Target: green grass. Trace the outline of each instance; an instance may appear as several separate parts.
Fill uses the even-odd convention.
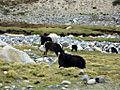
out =
[[[80,80],[80,78],[83,76],[79,75],[78,76],[79,70],[78,68],[58,68],[58,64],[57,62],[50,66],[50,67],[46,64],[29,64],[11,63],[6,63],[1,60],[0,61],[0,82],[4,82],[6,84],[10,84],[14,82],[15,84],[19,84],[23,86],[27,85],[26,84],[25,82],[17,83],[16,80],[27,80],[31,81],[28,83],[29,85],[38,86],[43,88],[45,86],[60,84],[61,81],[62,83],[62,80],[67,80],[71,81],[73,86],[78,84],[79,82],[80,87],[83,83]],[[120,56],[117,54],[104,54],[97,51],[79,51],[77,52],[71,52],[71,53],[79,55],[86,59],[87,64],[86,65],[86,69],[84,69],[85,73],[91,76],[91,77],[95,77],[96,76],[101,75],[108,79],[112,80],[112,82],[113,86],[120,85],[120,76],[119,78],[120,72],[119,73],[120,67]],[[17,47],[20,49],[28,49],[28,47]],[[8,74],[6,75],[3,74],[3,71],[8,71]],[[33,51],[39,52],[35,49],[31,48],[32,51],[35,52]],[[36,85],[33,83],[37,82],[38,80],[40,83]],[[41,56],[43,52],[36,53]],[[49,56],[52,55],[52,52],[49,52]],[[68,50],[69,52],[71,51],[69,50]],[[110,83],[109,81],[108,83]],[[38,90],[40,90],[39,88]]]
[[[17,27],[17,24],[16,26],[12,26],[6,27],[0,26],[0,30],[5,30],[5,31],[9,30],[13,30],[14,33],[15,29],[17,31],[21,31],[23,30],[28,31],[32,31],[32,34],[37,34],[52,33],[60,34],[62,33],[66,34],[70,33],[83,34],[87,35],[92,34],[96,35],[97,34],[109,33],[113,33],[115,32],[120,33],[120,27],[110,27],[106,26],[108,27],[98,26],[84,26],[76,25],[72,25],[72,28],[68,30],[64,29],[68,26],[62,25],[50,25],[52,26],[48,25],[28,25],[28,28],[27,25],[22,25],[24,26]]]
[[[89,35],[93,34],[94,35],[103,34],[107,32],[108,33],[109,31],[110,35],[112,30],[114,34],[114,31],[116,31],[120,33],[120,28],[116,27],[104,27],[100,26],[102,27],[98,26],[80,26],[78,25],[72,26],[72,28],[68,30],[67,30],[64,28],[68,26],[62,25],[64,26],[60,25],[58,26],[40,26],[42,27],[38,26],[34,26],[30,28],[26,27],[28,28],[14,27],[16,26],[12,27],[4,27],[0,26],[0,30],[4,31],[11,30],[13,31],[11,32],[17,31],[21,31],[23,30],[28,31],[32,31],[32,34],[40,34],[49,33],[47,34],[52,33],[60,34],[63,33],[66,35],[71,33],[76,34],[80,34]],[[79,40],[94,41],[105,41],[116,42],[120,42],[120,39],[114,38],[95,38],[87,37],[87,36],[82,38],[78,37],[74,37]],[[98,31],[95,30],[98,29]],[[99,30],[100,28],[100,32]],[[23,33],[22,31],[21,33]]]
[[[98,38],[86,37],[75,37],[75,39],[79,40],[92,41],[102,41],[115,42],[120,42],[120,39],[118,38]]]
[[[26,86],[26,83],[22,81],[24,80],[28,80],[31,82],[27,83],[30,85],[37,86],[41,87],[37,90],[44,90],[44,86],[54,85],[59,84],[63,80],[68,80],[72,82],[72,89],[70,90],[74,90],[74,85],[76,88],[76,85],[82,88],[81,89],[81,90],[86,90],[86,88],[90,90],[102,90],[102,89],[98,89],[96,88],[100,86],[95,86],[95,88],[91,88],[89,85],[88,87],[84,86],[82,82],[80,81],[81,75],[78,75],[79,71],[79,69],[77,68],[61,68],[63,69],[58,68],[58,64],[57,62],[55,63],[51,66],[50,67],[46,64],[28,64],[12,63],[14,62],[10,63],[3,62],[3,60],[0,60],[0,82],[2,82],[7,85],[13,83],[17,85]],[[118,88],[120,88],[119,86],[120,84],[120,55],[118,54],[104,54],[97,51],[85,51],[71,52],[72,51],[68,50],[70,52],[81,56],[86,59],[87,62],[86,67],[88,68],[84,69],[85,73],[93,77],[100,75],[102,75],[106,78],[113,82],[110,82],[108,81],[110,88],[110,89],[107,90],[115,90],[110,86],[111,85],[115,87],[118,86]],[[24,30],[29,31],[33,31],[32,34],[52,33],[50,32],[59,34],[63,32],[66,34],[69,33],[73,33],[86,34],[88,35],[92,33],[93,34],[100,34],[104,32],[99,31],[95,31],[96,29],[100,29],[104,31],[120,31],[120,28],[116,27],[107,27],[89,26],[76,26],[78,25],[74,26],[71,29],[67,30],[64,28],[67,26],[48,26],[38,27],[40,26],[34,27],[30,27],[32,28],[26,27],[23,28],[19,27],[0,27],[0,30],[17,30],[19,31]],[[28,46],[13,46],[21,50],[27,49],[31,49],[33,53],[34,53],[40,56],[43,56],[43,52],[40,51],[36,48]],[[96,39],[86,37],[84,38],[78,38],[76,39],[83,40],[91,40],[106,41],[119,42],[120,40],[116,39],[106,39],[102,38]],[[48,56],[54,56],[56,55],[51,52],[48,52]],[[8,74],[6,75],[3,74],[4,71],[8,71]],[[33,83],[37,82],[38,80],[40,83],[36,85]],[[17,80],[20,80],[21,82],[22,83],[18,83]],[[106,88],[108,87],[106,86],[105,86]],[[108,89],[103,89],[105,90],[106,90]],[[119,89],[115,89],[118,90],[120,90]]]

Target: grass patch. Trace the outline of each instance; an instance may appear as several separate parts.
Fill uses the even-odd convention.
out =
[[[26,84],[27,83],[22,81],[25,80],[29,80],[28,84],[38,86],[41,88],[46,87],[44,86],[59,84],[63,80],[68,80],[72,82],[72,84],[80,83],[78,86],[81,84],[80,81],[81,83],[80,78],[83,76],[78,75],[79,71],[79,69],[77,68],[61,68],[63,69],[58,68],[58,64],[57,62],[52,65],[50,67],[46,64],[29,64],[11,63],[6,63],[1,60],[0,61],[0,82],[4,82],[6,84],[10,84],[14,82],[16,84],[21,84],[19,85],[25,86]],[[87,64],[86,65],[85,73],[93,77],[101,75],[106,76],[104,77],[112,79],[112,85],[120,85],[120,79],[119,77],[120,73],[119,69],[120,71],[120,55],[118,54],[104,54],[97,51],[85,51],[71,52],[69,49],[68,51],[70,52],[81,56],[86,59]],[[15,30],[22,31],[20,30],[32,31],[32,34],[52,33],[50,32],[59,34],[63,32],[66,34],[73,33],[85,34],[88,35],[92,33],[93,34],[100,34],[104,32],[99,31],[95,31],[95,30],[100,28],[100,29],[109,31],[116,29],[114,30],[120,31],[120,29],[116,27],[105,27],[87,26],[72,26],[72,28],[68,30],[65,29],[65,26],[54,26],[48,27],[49,26],[45,26],[41,27],[33,27],[29,28],[15,27],[0,27],[0,30],[6,31],[7,30]],[[31,49],[33,53],[34,53],[40,56],[43,56],[43,52],[40,51],[36,48],[29,46],[13,46],[16,48],[22,50],[27,49]],[[97,41],[104,41],[102,40],[113,41],[114,43],[114,40],[110,39],[111,40],[101,38]],[[86,38],[77,38],[79,39],[93,40],[93,39],[84,37]],[[53,56],[53,54],[52,52],[48,52],[48,56]],[[3,71],[8,71],[8,75],[4,75]],[[16,82],[19,80],[21,83]],[[37,85],[36,82],[39,82]],[[115,42],[117,41],[116,39]],[[40,90],[39,88],[38,90]],[[41,90],[43,90],[42,88]],[[85,90],[84,88],[83,90]],[[119,40],[118,41],[119,43]]]
[[[98,41],[102,42],[102,41],[115,42],[120,42],[120,39],[118,38],[97,38],[85,37],[75,37],[75,39],[79,40],[92,41]]]
[[[50,25],[52,26],[48,25],[33,25],[29,26],[31,25],[25,26],[27,25],[22,25],[18,27],[17,25],[15,26],[8,26],[10,27],[2,26],[1,24],[0,29],[0,31],[3,31],[10,32],[11,29],[11,33],[23,33],[24,35],[25,31],[27,32],[31,32],[31,34],[39,34],[50,33],[54,33],[59,34],[64,33],[65,35],[69,34],[80,35],[84,34],[82,35],[97,35],[105,33],[118,33],[119,35],[120,31],[120,27],[111,27],[95,26],[83,26],[77,25],[73,25],[71,26],[73,27],[68,30],[65,28],[69,26],[65,25]]]
[[[63,80],[68,80],[72,82],[72,84],[75,84],[77,81],[79,84],[81,76],[79,74],[78,76],[79,70],[78,68],[72,68],[74,67],[68,68],[58,68],[58,64],[57,62],[55,63],[50,67],[46,64],[28,64],[12,63],[6,64],[2,61],[0,59],[0,81],[7,83],[12,83],[13,81],[17,84],[21,84],[23,86],[27,84],[24,81],[23,83],[22,80],[28,80],[31,82],[27,83],[31,85],[35,85],[41,87],[42,87],[50,85],[61,84],[59,83]],[[104,54],[97,51],[80,51],[76,52],[71,52],[71,53],[79,55],[86,59],[87,64],[86,67],[88,68],[84,69],[85,73],[91,76],[92,77],[99,76],[97,75],[102,75],[106,77],[107,78],[111,78],[114,83],[113,82],[114,86],[116,83],[119,84],[120,78],[119,79],[120,71],[119,73],[120,67],[120,58],[118,54]],[[3,73],[4,70],[7,70],[8,72],[9,73],[5,76]],[[16,82],[17,80],[21,80],[21,82],[21,83]],[[38,84],[34,84],[37,82],[39,82]],[[69,52],[71,51],[69,50],[68,50]],[[52,54],[51,52],[50,55]]]

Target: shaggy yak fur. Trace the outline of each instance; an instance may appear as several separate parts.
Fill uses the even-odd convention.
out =
[[[45,45],[45,50],[44,55],[47,55],[48,50],[53,51],[54,51],[57,56],[58,56],[58,52],[64,52],[61,46],[57,43],[50,42],[46,42]]]
[[[72,45],[72,50],[71,51],[75,50],[77,53],[77,47],[78,49],[77,45]]]
[[[59,67],[67,67],[65,68],[70,67],[77,67],[82,69],[87,67],[84,65],[86,64],[85,60],[80,56],[76,55],[72,55],[64,53],[60,53],[59,57],[58,58]]]
[[[115,47],[111,47],[111,52],[114,53],[118,54],[118,52],[116,48]]]

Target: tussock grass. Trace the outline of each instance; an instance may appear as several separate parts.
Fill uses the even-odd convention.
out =
[[[13,63],[7,63],[7,64],[1,60],[0,61],[0,80],[1,82],[5,82],[5,84],[9,84],[13,82],[17,83],[15,84],[21,84],[19,85],[25,86],[26,84],[26,82],[22,82],[22,80],[27,80],[31,81],[27,84],[38,86],[41,88],[42,86],[42,88],[46,86],[60,84],[61,81],[62,83],[62,80],[68,80],[72,82],[73,86],[78,84],[76,83],[80,83],[79,84],[78,86],[83,84],[80,80],[80,78],[83,76],[79,75],[79,73],[80,70],[77,68],[72,67],[70,68],[58,68],[58,64],[57,62],[50,66],[50,67],[46,64],[29,64]],[[82,56],[86,61],[87,62],[86,67],[88,68],[84,69],[85,73],[91,76],[91,77],[95,77],[101,75],[110,80],[111,81],[107,83],[112,83],[112,85],[116,86],[120,85],[119,80],[120,82],[120,76],[119,78],[120,72],[120,60],[120,55],[116,54],[104,54],[97,51],[80,51],[76,52],[71,52],[71,53]],[[8,74],[5,76],[3,73],[4,70],[8,71]],[[51,55],[54,53],[50,52],[49,51],[49,55]],[[21,83],[18,83],[17,80],[21,80]],[[36,49],[32,49],[33,52]],[[40,82],[39,83],[35,84],[36,82]],[[40,52],[38,53],[42,53],[44,52]],[[70,52],[70,50],[67,51]],[[23,48],[22,46],[21,49]],[[40,90],[39,88],[38,90]]]
[[[37,90],[44,90],[43,87],[50,85],[61,84],[59,83],[63,80],[68,80],[72,82],[73,87],[71,87],[71,90],[74,90],[74,86],[79,88],[79,87],[83,87],[83,89],[81,88],[81,90],[86,90],[84,89],[95,90],[101,90],[96,88],[100,86],[95,86],[95,88],[93,88],[89,86],[88,87],[84,86],[82,82],[80,81],[81,75],[78,75],[80,70],[77,68],[71,67],[73,68],[58,68],[58,64],[57,62],[50,66],[50,67],[46,64],[25,64],[10,62],[12,63],[7,63],[2,60],[0,60],[0,82],[4,82],[4,84],[9,84],[13,83],[22,85],[23,86],[27,85],[25,84],[27,83],[22,81],[25,80],[29,80],[28,84],[37,86],[41,87]],[[108,89],[108,90],[114,90],[117,86],[117,89],[115,90],[119,90],[120,80],[120,55],[118,54],[104,54],[97,51],[84,51],[72,52],[69,50],[66,51],[73,53],[71,54],[76,54],[81,56],[85,59],[87,63],[86,66],[88,68],[84,69],[85,73],[91,76],[91,77],[95,77],[101,75],[109,79],[108,83],[110,84],[110,89]],[[8,30],[10,29],[14,31],[15,30],[20,30],[33,31],[32,34],[35,34],[52,33],[50,32],[59,34],[62,32],[66,33],[64,34],[73,33],[80,33],[88,34],[88,35],[92,33],[95,34],[100,34],[103,32],[99,31],[95,31],[95,29],[109,30],[112,31],[112,30],[119,31],[120,29],[115,27],[101,27],[83,26],[73,26],[71,29],[67,30],[66,31],[65,27],[56,26],[54,27],[37,27],[32,28],[8,27],[0,27],[0,30]],[[34,53],[40,56],[43,56],[43,52],[40,51],[36,48],[35,48],[28,46],[16,46],[14,47],[22,50],[27,49],[31,49],[33,53]],[[48,56],[54,56],[56,55],[51,52],[48,52]],[[3,71],[8,71],[8,75],[4,75]],[[105,86],[106,87],[102,90],[107,90],[107,89],[105,89],[108,86]],[[114,41],[118,41],[119,43],[119,39]],[[115,88],[112,88],[112,84]],[[21,82],[16,82],[19,80]],[[36,82],[40,82],[38,83],[36,85]],[[109,41],[113,41],[115,40],[111,40]],[[102,41],[102,39],[99,40]],[[86,38],[81,38],[84,39]]]

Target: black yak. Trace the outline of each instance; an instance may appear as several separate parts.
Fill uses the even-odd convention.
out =
[[[46,35],[40,35],[41,39],[41,44],[42,46],[45,42],[49,41],[52,41],[51,37],[47,37]]]
[[[118,52],[116,48],[115,47],[111,47],[111,52],[114,53],[118,54]]]
[[[84,65],[86,64],[85,60],[80,56],[76,55],[73,55],[67,54],[63,52],[62,54],[61,52],[58,58],[58,61],[59,67],[67,67],[65,68],[72,67],[77,67],[82,69],[87,67]]]
[[[72,47],[71,51],[75,50],[77,52],[78,47],[76,46],[78,45],[72,45]]]
[[[57,43],[49,42],[49,41],[45,43],[45,50],[44,55],[47,55],[48,50],[53,51],[54,51],[57,56],[58,56],[58,52],[64,52],[61,46]]]

